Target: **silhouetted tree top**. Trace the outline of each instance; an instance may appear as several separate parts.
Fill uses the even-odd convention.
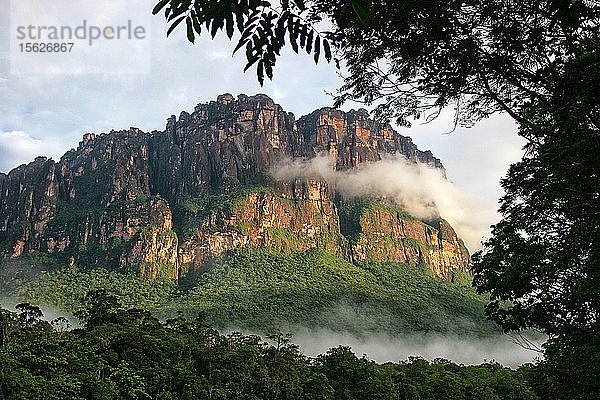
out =
[[[586,44],[597,43],[600,5],[592,0],[554,0],[534,2],[527,0],[418,0],[390,1],[348,0],[286,0],[276,1],[242,0],[224,1],[162,0],[155,6],[154,13],[163,11],[170,24],[168,35],[185,20],[188,39],[193,42],[204,30],[213,37],[221,31],[237,43],[235,51],[245,49],[248,69],[255,65],[258,79],[262,85],[265,76],[272,79],[274,66],[284,47],[289,46],[296,52],[302,50],[318,61],[322,58],[344,62],[348,72],[336,98],[336,105],[350,99],[378,105],[374,111],[381,119],[396,118],[398,123],[408,125],[412,119],[432,120],[444,107],[454,107],[457,122],[467,125],[498,111],[506,112],[519,122],[526,124],[531,122],[522,110],[536,101],[550,97],[554,78],[564,71],[566,64],[579,57]]]

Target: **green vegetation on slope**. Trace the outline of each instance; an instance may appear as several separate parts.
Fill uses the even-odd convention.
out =
[[[52,305],[69,312],[75,312],[83,307],[85,297],[88,291],[104,289],[116,295],[128,306],[155,309],[163,303],[177,295],[177,287],[171,280],[164,278],[153,280],[142,279],[133,273],[122,273],[101,268],[86,271],[82,271],[75,268],[65,268],[51,272],[46,272],[13,286],[8,295],[20,300]]]
[[[484,297],[479,296],[468,286],[452,284],[435,277],[427,270],[394,263],[367,263],[359,267],[321,250],[312,250],[305,252],[282,252],[265,248],[247,248],[213,261],[210,268],[193,279],[182,283],[178,289],[175,284],[165,280],[147,281],[132,275],[103,270],[81,271],[73,268],[44,273],[21,283],[9,294],[17,299],[56,305],[71,312],[82,307],[85,293],[90,289],[106,288],[117,294],[126,305],[146,307],[166,318],[173,316],[180,310],[190,317],[203,311],[210,322],[221,328],[248,328],[263,332],[292,329],[297,326],[326,328],[358,334],[368,334],[375,331],[392,335],[408,332],[432,332],[479,336],[497,332],[495,326],[483,318]]]
[[[160,199],[160,196],[148,196],[140,194],[133,200],[123,200],[112,202],[109,206],[105,207],[95,204],[88,204],[93,200],[99,201],[101,194],[93,192],[94,196],[89,196],[87,191],[82,187],[81,192],[86,194],[82,199],[76,199],[76,203],[59,202],[55,216],[50,220],[45,234],[51,239],[69,237],[68,243],[63,251],[56,251],[52,254],[44,253],[55,262],[68,263],[71,256],[76,264],[82,268],[90,269],[100,267],[111,269],[118,269],[120,256],[130,250],[142,236],[147,235],[151,225],[156,223],[156,219],[148,208],[151,201],[155,199]],[[97,233],[93,236],[92,232],[98,232],[105,228],[102,224],[106,224],[108,220],[118,221],[124,218],[132,217],[136,208],[143,209],[148,215],[141,228],[131,239],[126,240],[119,236],[109,236],[104,243],[101,243]],[[82,175],[75,180],[79,183],[86,175]],[[164,235],[175,235],[175,232],[165,232]],[[169,272],[167,267],[163,272],[168,276]],[[90,182],[88,177],[83,182]]]
[[[242,249],[214,265],[209,271],[201,275],[196,286],[186,292],[177,302],[176,307],[204,310],[212,322],[221,327],[229,325],[248,327],[255,329],[279,329],[295,325],[314,327],[327,327],[334,330],[364,334],[376,331],[394,334],[411,331],[480,335],[492,332],[496,328],[483,317],[484,298],[478,295],[469,287],[448,283],[434,276],[427,270],[394,263],[367,263],[359,267],[321,250],[283,253],[263,248],[255,249]]]
[[[183,239],[192,236],[201,227],[203,222],[212,216],[214,216],[219,219],[232,214],[236,206],[244,199],[251,194],[256,193],[274,193],[273,188],[266,186],[243,186],[229,192],[217,192],[213,193],[209,192],[197,197],[186,196],[182,202],[173,211],[174,224]],[[226,229],[233,229],[229,225]]]
[[[358,198],[354,200],[342,202],[339,206],[340,224],[341,232],[351,244],[357,243],[362,232],[361,225],[361,218],[370,211],[382,210],[394,215],[399,219],[410,221],[418,219],[402,210],[385,204],[378,200],[367,198]]]

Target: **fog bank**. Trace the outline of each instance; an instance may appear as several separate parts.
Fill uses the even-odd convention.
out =
[[[525,363],[532,362],[542,356],[539,352],[523,348],[509,335],[498,335],[479,339],[455,336],[446,336],[438,334],[422,335],[411,334],[392,337],[388,335],[375,333],[358,336],[350,333],[341,333],[326,329],[312,329],[301,327],[285,329],[293,333],[292,342],[300,346],[301,352],[307,356],[314,357],[320,354],[324,354],[331,348],[342,345],[351,347],[354,353],[358,356],[366,355],[370,359],[380,363],[405,361],[411,356],[419,356],[431,361],[436,358],[443,358],[459,364],[474,365],[494,361],[506,366],[515,368]],[[41,310],[44,314],[43,320],[51,321],[61,316],[67,317],[72,328],[81,328],[79,321],[71,315],[55,307],[44,305],[40,305]],[[16,312],[15,305],[21,302],[11,298],[0,298],[0,307]],[[245,334],[252,334],[246,329],[232,329],[222,333],[240,331]],[[544,339],[538,338],[532,341],[535,345],[540,346]],[[265,333],[256,333],[264,339]]]
[[[56,307],[50,305],[44,304],[40,304],[36,302],[29,302],[32,304],[39,307],[43,314],[42,320],[50,322],[60,317],[63,317],[67,319],[72,329],[78,328],[82,327],[78,319],[74,317],[71,313],[66,312]],[[10,297],[0,297],[0,308],[6,309],[13,312],[18,312],[16,309],[16,305],[26,302]]]
[[[342,334],[323,329],[319,330],[297,329],[292,341],[300,346],[301,351],[308,356],[323,354],[330,348],[342,345],[350,346],[356,355],[360,357],[364,354],[370,359],[379,363],[404,361],[411,356],[420,356],[430,361],[436,358],[444,358],[458,364],[473,365],[494,361],[506,366],[514,368],[525,363],[532,362],[542,356],[539,352],[528,350],[515,343],[509,335],[499,335],[492,337],[478,339],[453,336],[429,335],[418,336],[413,334],[394,337],[376,334],[360,338],[351,334]],[[533,342],[539,346],[544,340],[537,339]]]

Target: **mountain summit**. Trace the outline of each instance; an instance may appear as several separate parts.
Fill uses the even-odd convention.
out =
[[[353,262],[369,260],[397,262],[417,266],[426,266],[438,276],[451,280],[455,271],[465,271],[469,265],[469,254],[451,226],[442,217],[424,221],[410,215],[396,206],[376,198],[345,198],[331,183],[312,177],[274,180],[271,171],[287,160],[302,159],[308,160],[325,155],[331,158],[331,169],[339,171],[356,169],[380,160],[387,155],[401,155],[412,162],[426,164],[443,172],[443,165],[431,152],[418,150],[410,139],[399,134],[389,126],[372,121],[365,110],[345,112],[325,107],[299,119],[264,95],[249,96],[224,94],[209,103],[197,105],[192,113],[183,112],[168,119],[165,130],[146,133],[136,128],[102,134],[86,133],[77,148],[66,153],[58,162],[42,157],[0,176],[0,248],[4,257],[17,257],[27,254],[45,253],[85,267],[100,266],[135,272],[146,278],[165,276],[176,279],[209,266],[211,259],[240,248],[267,247],[283,251],[319,248]]]

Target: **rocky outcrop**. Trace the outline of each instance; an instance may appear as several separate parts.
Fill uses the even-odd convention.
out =
[[[269,246],[284,250],[320,247],[357,262],[368,259],[397,261],[415,265],[427,265],[438,275],[448,277],[453,269],[465,269],[468,265],[468,253],[452,229],[443,220],[426,223],[385,207],[363,208],[361,214],[348,214],[348,205],[335,190],[324,182],[309,179],[273,182],[267,172],[283,159],[330,154],[334,169],[348,169],[379,160],[387,154],[400,154],[411,160],[443,169],[442,163],[429,152],[420,151],[409,138],[400,135],[389,126],[372,121],[364,110],[343,112],[325,107],[297,120],[265,95],[234,97],[226,93],[210,103],[198,105],[193,112],[170,117],[164,131],[143,132],[136,128],[99,135],[87,133],[76,149],[68,152],[57,162],[42,157],[0,176],[0,244],[4,257],[16,257],[37,251],[65,257],[85,266],[99,265],[133,271],[150,278],[161,276],[177,277],[191,270],[200,268],[212,257],[243,246]]]
[[[368,112],[363,109],[346,113],[339,110],[328,108],[323,108],[299,119],[298,127],[304,139],[304,143],[308,144],[308,150],[302,155],[310,156],[317,152],[327,151],[335,161],[335,169],[342,170],[357,167],[363,164],[381,160],[382,155],[389,154],[400,154],[412,161],[427,164],[443,170],[442,162],[429,151],[420,151],[410,138],[400,135],[389,126],[374,121],[368,118]]]
[[[362,202],[344,205],[341,207],[342,229],[350,241],[350,251],[349,256],[352,261],[366,261],[366,260],[399,262],[413,266],[429,267],[434,274],[448,279],[452,279],[452,271],[456,269],[465,269],[470,263],[469,253],[464,244],[457,236],[453,229],[445,220],[441,219],[426,223],[402,211],[378,202]]]
[[[43,234],[49,222],[55,215],[59,196],[59,186],[56,171],[56,165],[53,160],[43,157],[39,157],[27,165],[22,165],[10,171],[8,175],[1,174],[0,183],[0,243],[4,250],[4,254],[10,257],[18,257],[32,248],[37,248],[41,246],[43,241]]]
[[[343,236],[341,235],[337,209],[332,199],[328,197],[326,184],[319,181],[308,181],[299,189],[290,189],[291,196],[277,192],[269,188],[259,188],[241,195],[235,199],[230,208],[209,213],[194,232],[185,239],[180,254],[181,265],[186,270],[200,268],[206,260],[212,256],[222,254],[227,251],[246,246],[260,247],[261,246],[272,247],[282,251],[301,250],[318,247],[335,254],[343,254]]]
[[[196,197],[204,194],[208,188],[216,188],[226,191],[241,186],[246,186],[265,182],[265,173],[274,162],[284,155],[299,156],[299,139],[293,114],[286,112],[265,95],[259,95],[251,97],[240,95],[236,101],[231,95],[222,95],[215,101],[197,106],[192,114],[182,112],[178,119],[174,116],[168,118],[165,132],[153,132],[149,138],[150,153],[149,160],[152,166],[152,192],[160,193],[173,204],[179,203],[184,196]]]

